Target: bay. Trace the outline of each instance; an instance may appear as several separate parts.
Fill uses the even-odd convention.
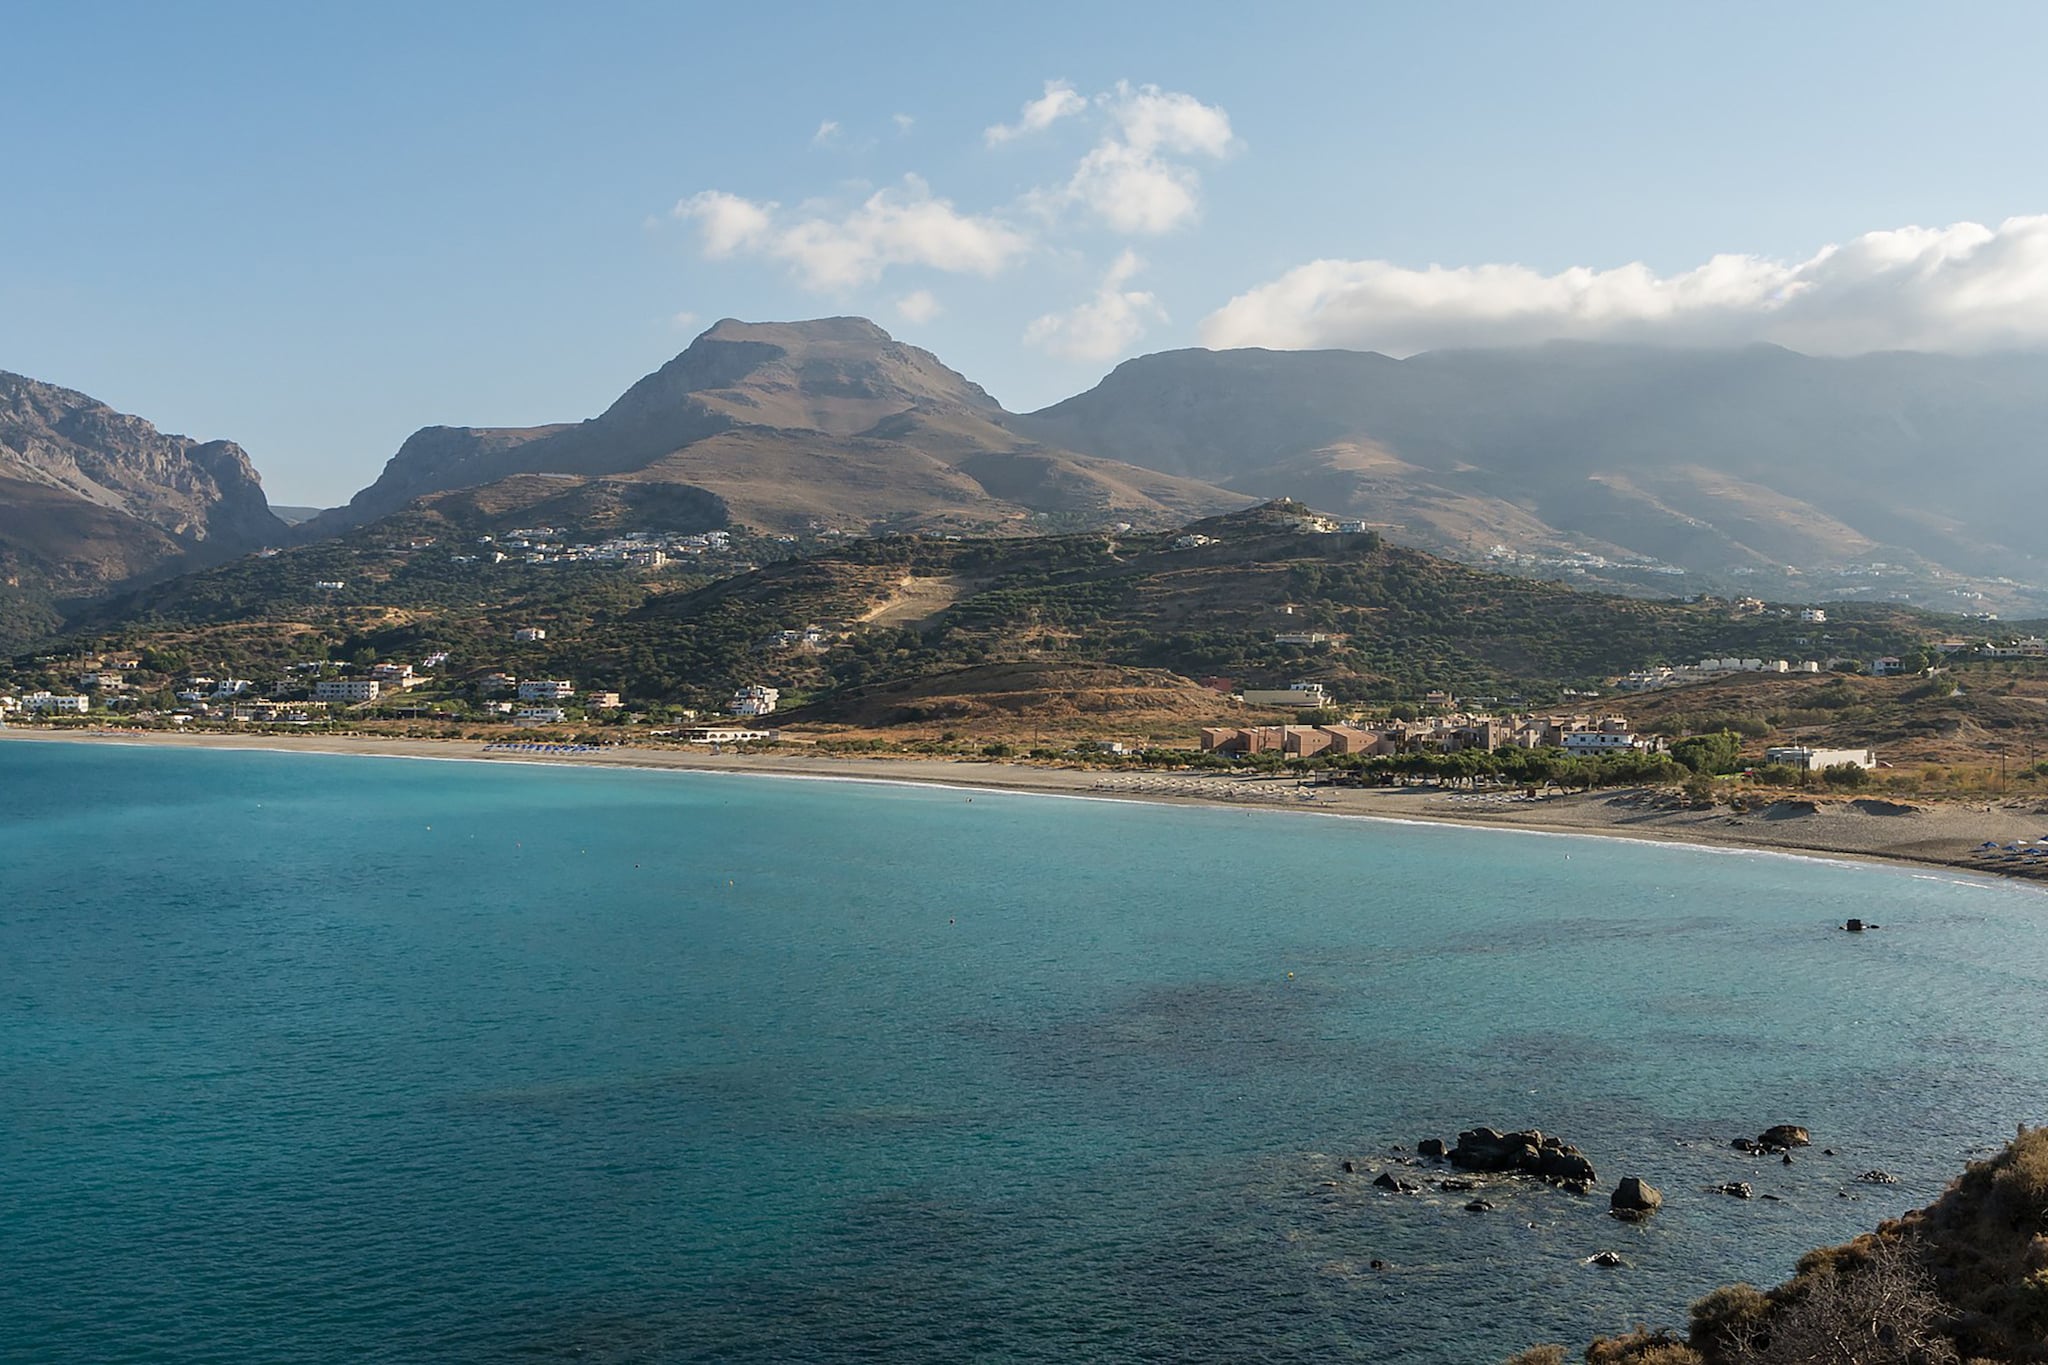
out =
[[[1929,1200],[1966,1160],[2048,1106],[2048,942],[2038,890],[1897,869],[1617,841],[908,786],[239,752],[10,743],[0,751],[0,1358],[161,1361],[1493,1360],[1527,1343],[1668,1320],[1716,1283],[1782,1279],[1802,1251]],[[1637,1173],[1666,1190],[1667,1208],[1642,1226],[1608,1220],[1604,1198],[1514,1186],[1467,1214],[1463,1194],[1386,1195],[1368,1182],[1403,1147],[1480,1123],[1541,1127],[1583,1147],[1603,1181]],[[1788,1120],[1813,1128],[1817,1146],[1788,1168],[1731,1152],[1727,1139]],[[1735,1178],[1778,1200],[1735,1201],[1706,1188]],[[1886,927],[1854,937],[1832,927],[1853,914]],[[1900,1176],[1894,1187],[1854,1181],[1873,1166]],[[1627,1268],[1583,1264],[1611,1247]]]

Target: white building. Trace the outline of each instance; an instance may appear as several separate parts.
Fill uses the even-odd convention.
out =
[[[521,725],[540,725],[561,723],[566,719],[564,711],[558,707],[536,706],[520,707],[514,714],[515,723]]]
[[[1828,617],[1825,610],[1817,608],[1805,608],[1800,611],[1799,620],[1804,623],[1813,624],[1827,624]]]
[[[701,725],[691,727],[684,732],[688,742],[695,744],[735,744],[776,740],[780,733],[773,730],[757,729],[733,725]]]
[[[1562,746],[1568,754],[1580,756],[1595,756],[1618,752],[1636,751],[1651,746],[1632,732],[1614,732],[1605,730],[1568,732],[1562,738]]]
[[[749,684],[737,690],[728,704],[728,713],[737,716],[761,716],[775,712],[779,703],[779,689],[758,684]]]
[[[32,713],[75,714],[87,714],[90,708],[90,699],[83,695],[53,695],[45,690],[28,694],[21,699],[24,709]]]
[[[217,680],[213,690],[213,699],[223,700],[237,697],[249,691],[253,685],[249,680],[231,677]]]
[[[1876,768],[1874,750],[1827,749],[1804,746],[1774,746],[1766,750],[1766,763],[1787,765],[1809,772],[1821,772],[1828,768],[1848,765],[1866,769]]]
[[[587,709],[598,710],[619,709],[622,705],[620,694],[614,691],[594,691],[586,694],[584,703]]]
[[[345,580],[321,580],[315,582],[315,589],[326,591],[342,591],[345,587]]]
[[[1248,689],[1241,694],[1243,699],[1248,705],[1271,706],[1289,706],[1301,709],[1312,709],[1324,707],[1329,701],[1325,687],[1320,683],[1296,681],[1284,689]]]
[[[320,679],[314,684],[313,694],[315,701],[352,703],[378,700],[383,685],[373,678]]]
[[[547,630],[540,628],[528,627],[515,630],[514,635],[515,641],[525,643],[539,642],[547,639]]]
[[[551,702],[567,700],[576,695],[572,681],[556,679],[552,680],[529,680],[518,682],[517,696],[520,701],[540,701]]]
[[[416,681],[412,665],[399,663],[379,663],[369,668],[369,675],[385,687],[400,689],[408,688],[414,685]]]

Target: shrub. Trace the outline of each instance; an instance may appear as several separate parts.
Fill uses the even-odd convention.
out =
[[[1692,1305],[1690,1312],[1689,1341],[1700,1348],[1718,1354],[1733,1348],[1738,1342],[1749,1338],[1770,1310],[1770,1300],[1764,1293],[1747,1284],[1735,1284],[1717,1289]]]
[[[1565,1365],[1567,1354],[1563,1345],[1546,1344],[1533,1347],[1518,1353],[1503,1363],[1503,1365]]]
[[[1652,1332],[1645,1327],[1639,1327],[1625,1337],[1596,1339],[1587,1349],[1585,1359],[1588,1365],[1704,1365],[1704,1358],[1682,1341],[1663,1331]]]
[[[1857,764],[1848,763],[1827,766],[1820,775],[1827,786],[1849,789],[1860,789],[1868,785],[1870,778],[1869,771]]]

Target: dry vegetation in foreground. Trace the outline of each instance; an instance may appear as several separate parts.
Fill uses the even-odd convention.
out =
[[[1596,1339],[1583,1355],[1588,1365],[2035,1365],[2048,1360],[2048,1128],[2023,1129],[2001,1153],[1972,1165],[1933,1203],[1842,1246],[1815,1250],[1801,1259],[1793,1279],[1767,1292],[1740,1284],[1719,1289],[1694,1305],[1686,1333],[1640,1328],[1624,1337]],[[1506,1365],[1564,1365],[1566,1348],[1548,1344],[1520,1353]]]

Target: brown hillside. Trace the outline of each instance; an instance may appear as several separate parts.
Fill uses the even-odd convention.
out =
[[[955,669],[848,690],[826,703],[787,712],[789,721],[827,723],[854,731],[890,731],[890,738],[903,739],[905,727],[925,727],[936,733],[1013,736],[1036,724],[1062,736],[1142,737],[1160,731],[1183,743],[1198,725],[1240,719],[1242,710],[1217,693],[1164,670],[1075,663],[1006,662]]]

